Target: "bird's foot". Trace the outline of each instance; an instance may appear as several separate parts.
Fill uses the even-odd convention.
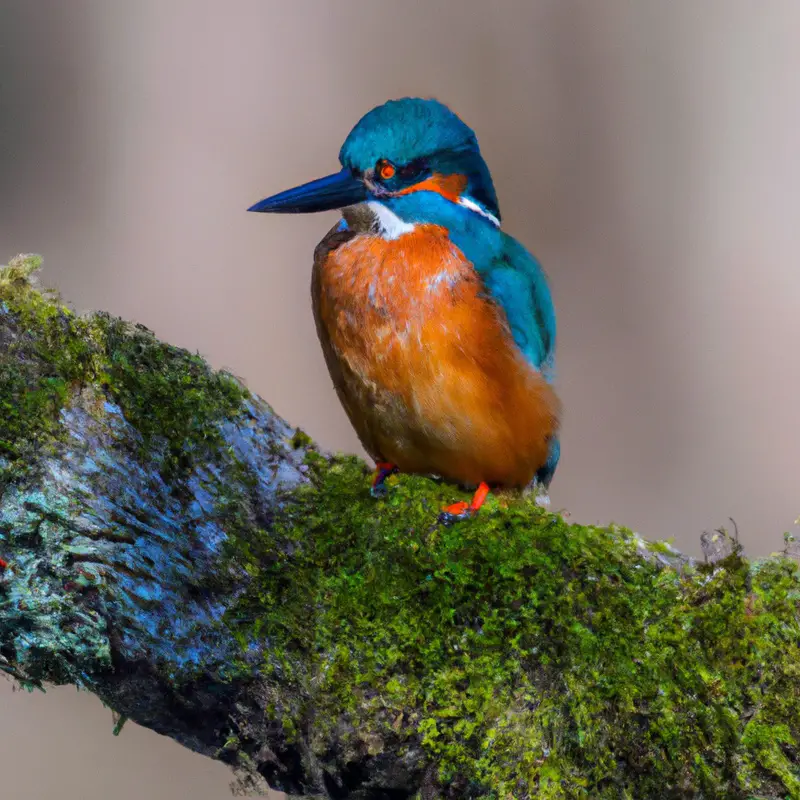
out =
[[[391,475],[398,472],[398,468],[393,464],[388,462],[377,462],[376,469],[370,491],[372,497],[377,498],[385,497],[388,491],[388,487],[385,484],[386,479]]]
[[[450,505],[443,509],[439,515],[439,522],[445,526],[449,526],[463,520],[469,519],[476,513],[470,508],[470,504],[464,501],[461,501]]]
[[[484,503],[489,493],[490,489],[486,483],[482,482],[478,487],[471,502],[460,501],[448,506],[439,513],[439,522],[445,526],[449,526],[457,522],[466,520],[475,516]]]

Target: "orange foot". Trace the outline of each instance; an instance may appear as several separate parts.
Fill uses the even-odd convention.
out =
[[[453,504],[443,509],[439,516],[439,521],[443,524],[448,526],[460,521],[468,519],[475,516],[484,503],[490,491],[489,487],[485,482],[481,482],[476,491],[471,502],[468,504],[462,501]]]
[[[376,462],[376,469],[370,491],[371,495],[376,498],[384,497],[388,490],[385,484],[386,479],[391,475],[399,470],[394,464],[387,462]]]

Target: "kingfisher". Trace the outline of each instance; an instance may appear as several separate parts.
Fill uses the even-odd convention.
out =
[[[364,448],[376,464],[370,492],[376,497],[386,493],[385,480],[395,472],[434,475],[475,492],[471,502],[456,502],[442,510],[439,519],[447,525],[476,515],[491,489],[536,489],[544,503],[560,457],[559,435],[561,402],[554,388],[556,317],[548,280],[539,262],[520,242],[502,230],[500,210],[492,178],[473,130],[445,105],[434,99],[410,97],[388,101],[366,113],[349,133],[338,155],[342,170],[261,200],[247,210],[264,213],[308,213],[339,209],[340,219],[315,248],[311,284],[313,313],[326,364],[338,396]]]

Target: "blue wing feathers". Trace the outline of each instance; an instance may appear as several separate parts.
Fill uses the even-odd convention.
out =
[[[546,380],[551,381],[555,378],[555,356],[556,322],[555,311],[545,273],[536,259],[521,245],[510,237],[505,236],[505,246],[502,255],[493,259],[484,274],[484,281],[488,290],[505,311],[514,340],[525,355],[542,373]],[[561,453],[560,441],[557,435],[550,442],[548,459],[536,475],[536,482],[548,488],[556,471]]]
[[[498,302],[505,312],[515,341],[527,358],[551,380],[554,363],[556,325],[555,314],[550,292],[544,273],[537,261],[512,239],[511,244],[499,258],[493,260],[483,274],[485,284],[492,297]]]

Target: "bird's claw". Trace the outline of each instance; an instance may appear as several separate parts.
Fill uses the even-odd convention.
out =
[[[376,499],[381,499],[386,497],[388,493],[388,486],[384,483],[381,483],[371,486],[370,491],[371,496]]]
[[[467,502],[462,501],[449,505],[439,513],[439,522],[446,526],[450,526],[458,522],[470,519],[475,515],[476,511]]]
[[[447,526],[451,525],[457,522],[467,520],[475,516],[483,505],[490,491],[488,484],[482,481],[476,490],[471,503],[460,501],[450,505],[443,509],[439,516],[439,522]]]

